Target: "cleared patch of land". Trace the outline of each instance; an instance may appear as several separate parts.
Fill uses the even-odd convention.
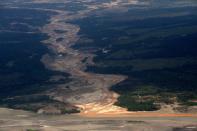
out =
[[[112,117],[114,118],[106,117],[102,117],[98,118],[92,117],[92,118],[77,116],[79,115],[60,115],[56,116],[52,115],[41,115],[35,114],[28,112],[3,108],[0,108],[0,131],[13,131],[13,129],[16,131],[79,131],[83,130],[90,131],[101,131],[99,130],[106,131],[133,131],[131,130],[140,131],[180,131],[178,130],[187,131],[196,131],[197,127],[197,121],[196,117],[169,117],[151,116],[145,117],[139,114],[134,117]]]

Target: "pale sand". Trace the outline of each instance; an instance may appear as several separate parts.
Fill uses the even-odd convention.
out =
[[[197,117],[191,117],[184,115],[184,117],[179,115],[179,117],[171,116],[159,116],[156,114],[152,115],[144,115],[147,113],[135,113],[135,115],[120,117],[122,116],[116,117],[105,117],[107,116],[97,117],[97,118],[92,116],[91,118],[74,115],[40,115],[24,111],[14,110],[4,108],[0,108],[0,131],[26,131],[26,129],[38,129],[41,131],[173,131],[172,128],[185,128],[181,131],[197,131]]]

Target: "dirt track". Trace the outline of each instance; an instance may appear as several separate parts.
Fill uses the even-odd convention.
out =
[[[27,129],[32,129],[42,131],[102,131],[157,131],[196,131],[197,129],[197,119],[193,117],[152,117],[154,116],[144,117],[139,115],[135,117],[112,117],[114,118],[107,117],[103,117],[97,118],[93,117],[91,118],[83,117],[76,115],[40,115],[24,111],[14,110],[4,108],[0,108],[0,131],[27,131]]]

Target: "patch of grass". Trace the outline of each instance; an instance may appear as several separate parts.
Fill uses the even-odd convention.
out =
[[[177,101],[177,97],[176,93],[166,92],[161,92],[159,95],[159,97],[158,102],[161,103],[169,104],[173,104]]]
[[[26,129],[26,131],[38,131],[40,130],[34,129]]]
[[[64,109],[63,111],[62,109],[62,114],[69,114],[76,113],[80,113],[80,110],[76,109]]]
[[[197,96],[195,92],[184,92],[186,93],[182,93],[178,94],[178,101],[182,104],[188,106],[197,106],[197,102],[195,101],[191,101],[193,100],[197,100]]]
[[[173,68],[183,66],[185,64],[190,64],[188,63],[197,64],[196,58],[187,58],[181,57],[183,58],[176,57],[178,58],[165,58],[147,59],[143,59],[125,60],[103,60],[100,62],[98,64],[99,67],[104,67],[108,66],[121,67],[129,66],[132,67],[132,71],[141,71],[145,70],[158,69]]]
[[[183,103],[184,105],[191,106],[197,106],[197,102],[187,102]]]
[[[127,108],[130,111],[151,111],[158,110],[159,108],[159,106],[154,103],[154,100],[143,100],[139,97],[141,96],[136,96],[138,97],[137,99],[135,95],[135,97],[128,94],[124,95],[126,94],[121,95],[118,99],[118,103],[117,101],[116,105]]]
[[[178,96],[178,101],[180,102],[184,102],[182,103],[187,102],[189,102],[187,101],[194,99],[192,100],[197,99],[197,96],[195,92],[185,92],[183,93],[179,93]]]
[[[148,95],[153,95],[157,93],[158,92],[158,88],[154,86],[148,85],[143,85],[141,86],[137,86],[135,90],[135,91],[132,92],[133,95],[139,95],[143,96]]]

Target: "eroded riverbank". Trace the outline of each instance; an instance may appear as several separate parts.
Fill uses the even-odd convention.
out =
[[[116,75],[107,75],[85,72],[86,66],[93,63],[92,59],[94,56],[93,54],[81,52],[77,50],[71,48],[79,39],[78,33],[80,29],[80,27],[76,25],[70,23],[69,21],[82,18],[87,16],[89,12],[91,12],[100,7],[94,8],[89,7],[88,9],[74,13],[68,11],[52,10],[59,14],[54,16],[50,19],[50,23],[42,28],[42,32],[47,34],[50,38],[44,42],[52,51],[54,55],[46,54],[42,59],[42,60],[46,67],[52,70],[64,72],[69,73],[71,76],[72,82],[59,85],[53,90],[47,91],[47,94],[56,100],[64,102],[73,104],[81,109],[81,113],[102,113],[113,112],[120,113],[127,112],[126,109],[113,105],[116,101],[118,96],[117,94],[109,90],[110,87],[126,79],[126,76]],[[85,59],[87,59],[85,63],[81,62]]]

